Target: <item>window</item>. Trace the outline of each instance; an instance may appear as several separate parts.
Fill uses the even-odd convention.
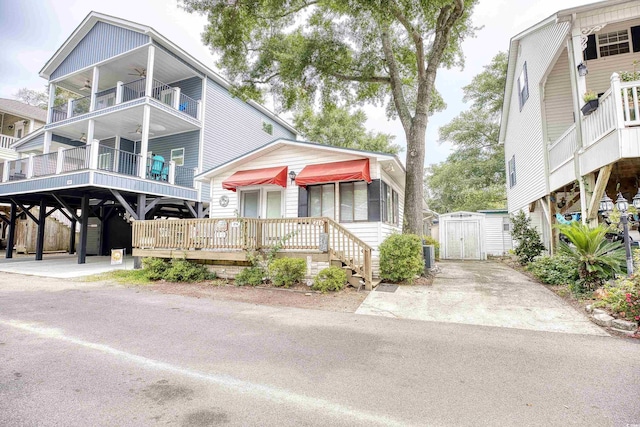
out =
[[[630,37],[627,29],[623,30],[615,31],[603,34],[599,34],[597,37],[600,57],[604,57],[609,56],[626,53],[630,53]]]
[[[171,152],[171,161],[174,161],[177,166],[183,166],[184,164],[184,148],[180,148],[178,149],[172,149]]]
[[[309,217],[316,217],[325,216],[331,218],[335,218],[334,214],[335,208],[335,188],[334,184],[327,184],[323,185],[308,186],[309,208]]]
[[[510,223],[508,222],[504,222],[503,225],[503,232],[510,232]]]
[[[516,179],[515,160],[515,156],[512,156],[508,163],[508,167],[509,185],[510,188],[515,186],[516,184]]]
[[[523,65],[523,68],[518,79],[519,103],[520,107],[520,111],[521,111],[529,96],[528,84],[527,67],[526,61]]]
[[[384,182],[381,182],[381,204],[382,208],[381,215],[381,221],[399,226],[399,199],[398,194],[391,186]]]
[[[368,221],[368,190],[367,183],[363,181],[359,181],[357,182],[352,182],[340,183],[340,222]]]
[[[262,130],[270,135],[273,135],[273,124],[263,120],[262,123]]]

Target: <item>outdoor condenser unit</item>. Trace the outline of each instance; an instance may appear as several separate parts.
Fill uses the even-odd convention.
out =
[[[423,254],[425,265],[425,273],[428,273],[431,269],[435,267],[435,249],[434,245],[423,245]]]

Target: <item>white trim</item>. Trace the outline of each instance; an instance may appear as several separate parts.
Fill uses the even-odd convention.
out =
[[[170,161],[172,161],[176,163],[176,166],[184,166],[185,150],[184,146],[179,148],[174,148],[170,150]],[[177,150],[182,150],[182,155],[180,156],[175,157],[178,158],[182,158],[182,164],[178,164],[174,158],[173,153],[175,151],[179,151]]]

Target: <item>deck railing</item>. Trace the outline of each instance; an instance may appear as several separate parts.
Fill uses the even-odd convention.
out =
[[[90,108],[90,105],[91,95],[73,100],[71,106],[71,112],[72,118],[89,112]]]
[[[294,251],[299,250],[328,252],[334,259],[338,259],[364,278],[369,287],[372,280],[372,248],[332,219],[324,217],[310,218],[255,219],[251,218],[220,218],[177,220],[150,220],[134,221],[133,226],[132,247],[140,249],[197,250],[257,250],[270,248],[279,243],[282,251]]]
[[[29,158],[23,158],[14,160],[8,162],[8,180],[13,181],[22,180],[27,178],[29,161]]]
[[[146,78],[142,78],[122,85],[122,102],[126,102],[143,97],[145,94],[146,82]]]
[[[640,125],[640,105],[638,93],[640,90],[640,81],[636,80],[637,81],[625,82],[620,83],[623,109],[623,117],[625,126],[629,126]]]
[[[193,188],[195,171],[194,168],[190,168],[176,165],[175,168],[175,177],[174,181],[175,185],[184,187]]]
[[[584,139],[587,143],[587,147],[592,144],[615,129],[617,126],[616,107],[617,107],[614,96],[612,96],[612,90],[608,89],[599,99],[599,105],[597,110],[583,118],[583,125]]]
[[[198,118],[198,105],[197,101],[182,93],[180,93],[180,98],[179,105],[178,109],[186,114],[190,115],[191,117]]]
[[[572,158],[577,148],[577,141],[576,126],[574,124],[552,144],[549,147],[549,170],[552,172],[567,161],[568,159]]]
[[[6,135],[0,135],[0,148],[8,149],[18,138]]]
[[[158,80],[154,79],[152,89],[152,97],[169,106],[174,106],[176,101],[175,96],[175,89],[172,87]]]
[[[51,108],[51,123],[57,122],[60,121],[67,119],[68,111],[68,103],[63,104],[59,106]]]
[[[32,176],[35,177],[43,176],[52,175],[56,174],[57,166],[58,152],[52,152],[45,154],[37,155],[33,156],[33,169]]]
[[[116,101],[116,87],[115,87],[96,93],[95,97],[95,101],[94,110],[98,110],[109,107],[115,105]]]
[[[89,168],[89,146],[79,146],[62,151],[61,170],[62,173],[66,172],[70,172]]]

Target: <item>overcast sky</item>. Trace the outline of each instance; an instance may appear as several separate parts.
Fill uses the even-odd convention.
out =
[[[152,27],[208,66],[215,69],[210,51],[200,41],[205,22],[204,17],[189,14],[177,7],[177,0],[20,0],[16,1],[0,0],[0,97],[11,98],[22,87],[44,91],[46,82],[37,75],[40,69],[91,10],[119,17]],[[451,149],[450,145],[437,143],[438,129],[466,108],[462,100],[462,87],[470,82],[474,75],[478,74],[498,51],[506,51],[511,37],[559,10],[592,2],[575,0],[481,0],[474,12],[474,25],[484,27],[477,32],[476,38],[467,40],[463,45],[466,61],[464,70],[440,70],[436,83],[448,106],[446,110],[431,117],[428,123],[426,164],[436,163],[445,160]],[[396,121],[388,121],[382,108],[367,107],[368,120],[367,124],[370,129],[398,135],[396,141],[404,146],[405,140],[401,125]],[[405,161],[403,152],[400,157]]]

